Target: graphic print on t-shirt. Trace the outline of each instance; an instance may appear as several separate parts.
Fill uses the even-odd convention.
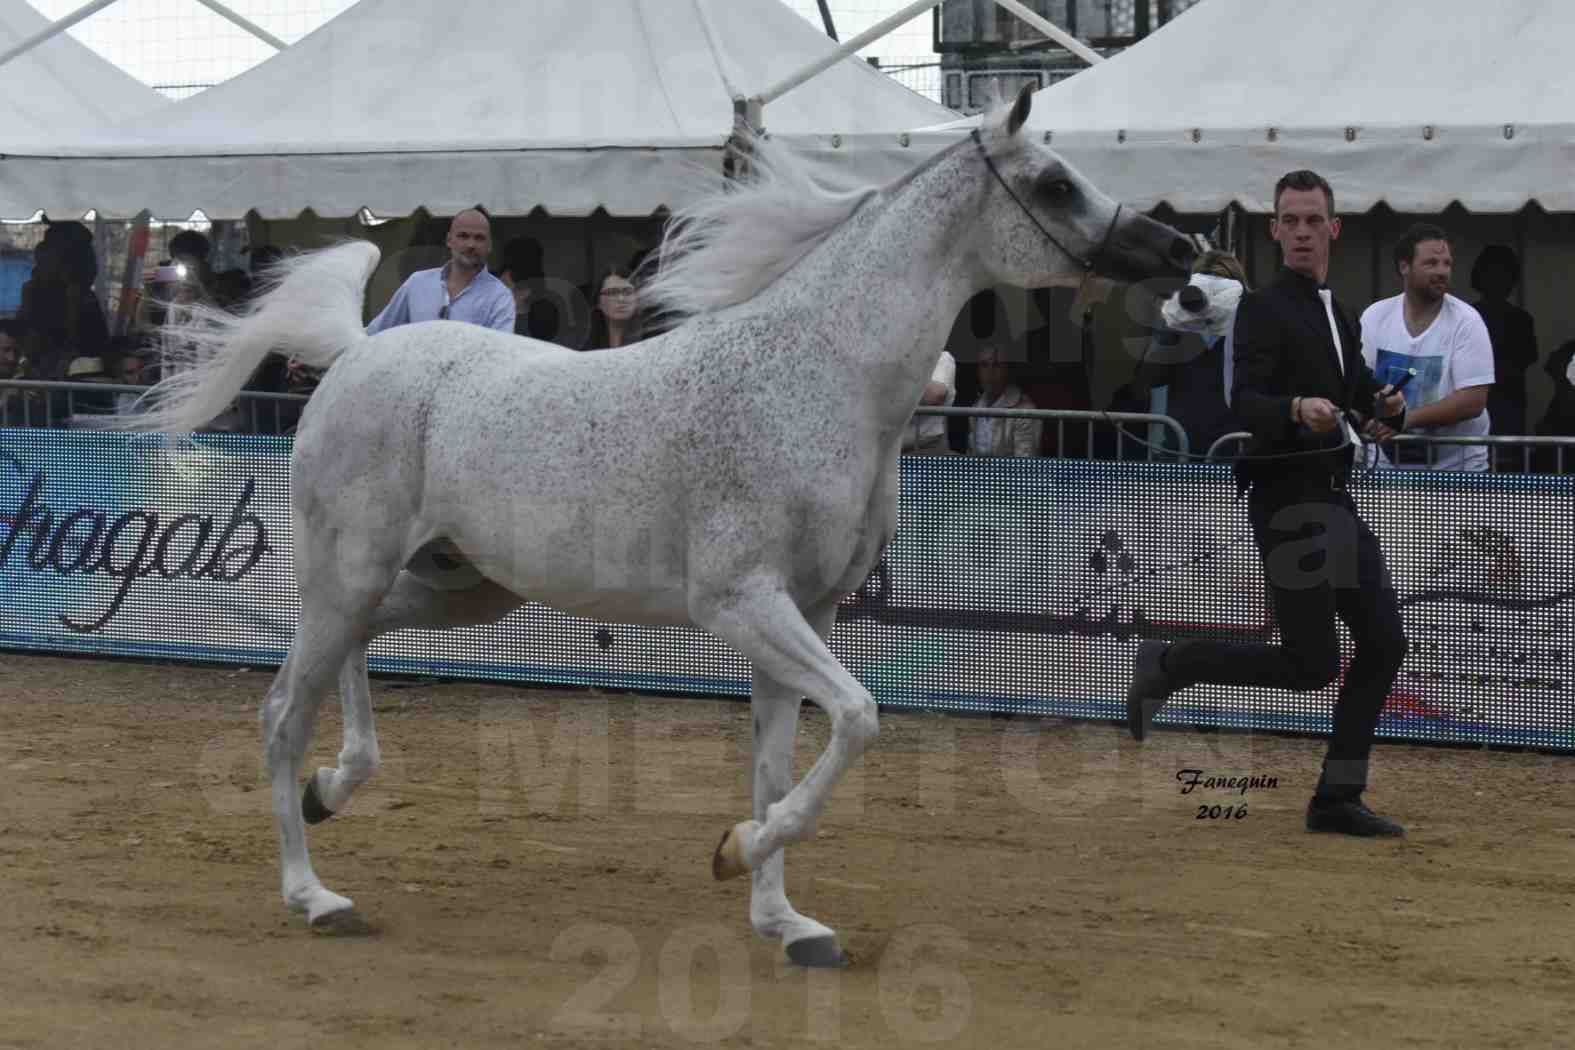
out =
[[[1380,382],[1390,386],[1396,384],[1413,368],[1417,372],[1403,391],[1408,411],[1439,401],[1444,395],[1442,390],[1445,370],[1445,357],[1436,355],[1422,356],[1400,352],[1380,347],[1377,351],[1373,371]]]

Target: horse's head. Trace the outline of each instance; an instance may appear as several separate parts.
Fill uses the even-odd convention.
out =
[[[974,135],[982,174],[988,182],[978,250],[984,265],[996,282],[1036,288],[1089,272],[1123,281],[1185,275],[1197,251],[1191,241],[1179,232],[1107,197],[1050,148],[1035,142],[1021,130],[1031,108],[1032,92],[1026,88],[1008,110],[990,115]]]

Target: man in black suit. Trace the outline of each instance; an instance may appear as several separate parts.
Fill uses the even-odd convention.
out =
[[[1377,719],[1407,647],[1393,587],[1377,539],[1359,516],[1347,490],[1357,423],[1374,439],[1387,438],[1404,424],[1404,398],[1381,384],[1363,361],[1357,332],[1325,286],[1332,243],[1340,232],[1332,190],[1323,178],[1308,170],[1287,174],[1276,187],[1271,233],[1283,250],[1284,266],[1271,286],[1241,298],[1234,330],[1233,412],[1255,435],[1253,446],[1238,467],[1239,484],[1250,487],[1249,516],[1282,637],[1280,646],[1193,640],[1170,643],[1146,640],[1139,646],[1128,696],[1129,729],[1141,741],[1162,704],[1176,690],[1199,682],[1308,691],[1324,688],[1339,676],[1341,657],[1335,619],[1344,620],[1356,644],[1335,708],[1332,738],[1306,819],[1307,829],[1367,836],[1404,834],[1400,825],[1368,810],[1361,800]]]

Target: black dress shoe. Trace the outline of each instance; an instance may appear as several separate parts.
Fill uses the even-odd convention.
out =
[[[1306,826],[1309,831],[1342,833],[1355,836],[1372,837],[1397,837],[1405,835],[1403,827],[1397,823],[1373,812],[1358,799],[1324,802],[1315,798],[1309,804],[1306,817]]]
[[[1144,740],[1156,715],[1175,689],[1171,676],[1163,668],[1163,656],[1170,643],[1154,640],[1145,640],[1139,644],[1135,657],[1132,676],[1127,695],[1127,720],[1130,733],[1138,741]]]

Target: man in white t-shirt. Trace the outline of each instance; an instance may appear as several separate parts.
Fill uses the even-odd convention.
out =
[[[1478,436],[1490,433],[1486,401],[1495,379],[1492,345],[1486,325],[1474,307],[1449,293],[1453,259],[1446,233],[1436,225],[1414,225],[1396,245],[1395,262],[1404,290],[1400,295],[1374,303],[1361,316],[1362,355],[1381,381],[1393,385],[1414,368],[1415,374],[1403,392],[1408,406],[1406,429],[1441,436]],[[1438,445],[1433,469],[1485,471],[1490,467],[1486,445]]]

